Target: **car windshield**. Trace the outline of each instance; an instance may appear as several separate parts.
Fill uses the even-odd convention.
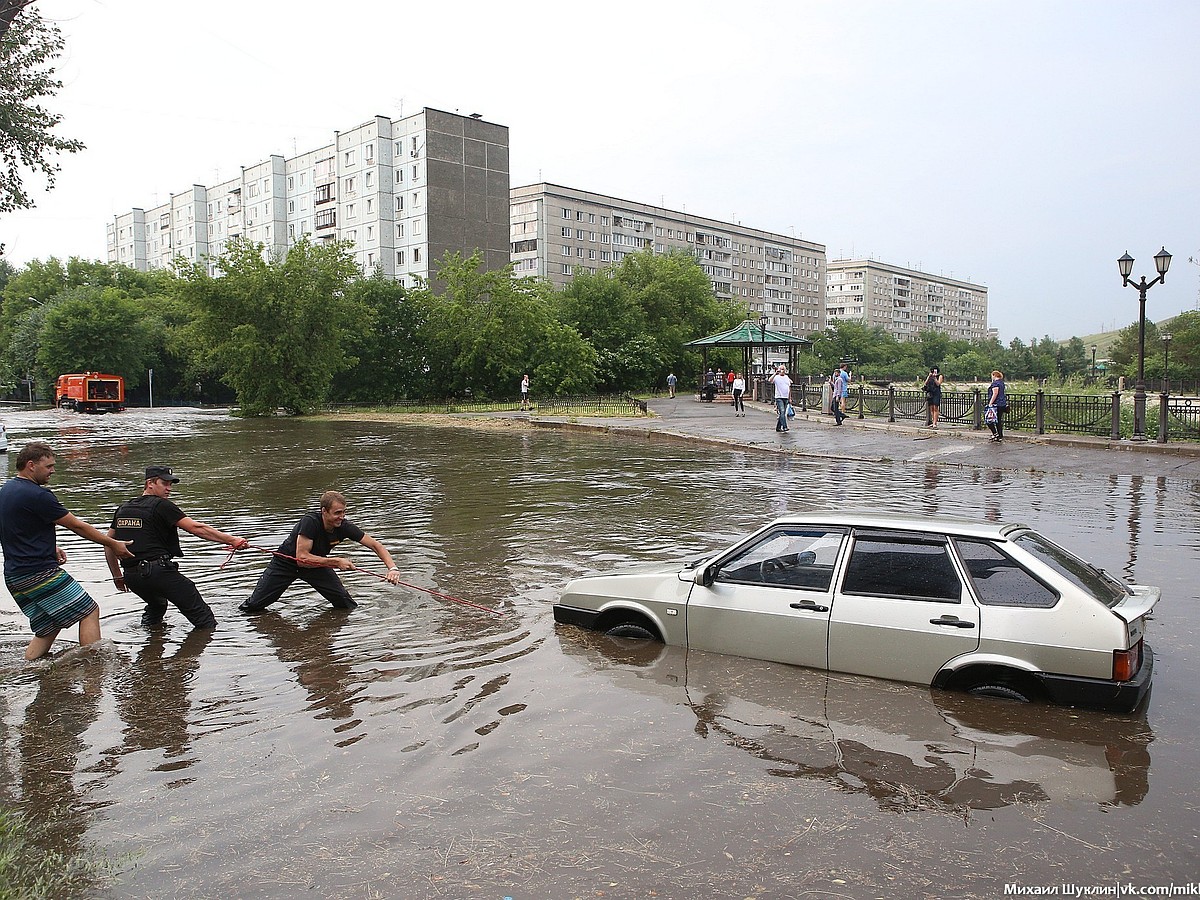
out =
[[[1108,573],[1087,563],[1033,531],[1023,531],[1013,536],[1013,542],[1051,567],[1078,587],[1110,608],[1115,606],[1129,595],[1128,585]]]

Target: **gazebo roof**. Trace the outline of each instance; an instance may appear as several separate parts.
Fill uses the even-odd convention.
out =
[[[763,330],[757,321],[747,319],[734,328],[722,333],[711,335],[688,343],[684,346],[693,347],[740,346],[760,346],[764,343],[774,346],[789,345],[806,346],[812,344],[809,340],[769,329]]]

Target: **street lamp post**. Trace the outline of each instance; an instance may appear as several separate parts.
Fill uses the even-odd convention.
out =
[[[1172,258],[1164,247],[1154,257],[1158,277],[1148,283],[1144,274],[1138,283],[1131,283],[1130,276],[1135,259],[1126,252],[1118,261],[1119,270],[1123,280],[1123,286],[1133,286],[1139,291],[1139,327],[1138,368],[1134,399],[1134,424],[1132,437],[1133,441],[1145,441],[1145,412],[1146,398],[1144,368],[1145,356],[1145,314],[1146,294],[1152,286],[1164,281]]]
[[[1091,376],[1094,381],[1096,375],[1096,360],[1097,346],[1092,344],[1091,351]]]
[[[765,311],[760,316],[759,322],[760,326],[762,349],[762,374],[761,383],[765,384],[767,369],[767,355],[765,335],[766,325],[768,321],[768,317]],[[760,399],[765,399],[765,389],[760,389]]]
[[[1172,334],[1168,331],[1164,331],[1160,334],[1163,343],[1164,353],[1164,383],[1163,394],[1169,394],[1169,346],[1172,339]]]

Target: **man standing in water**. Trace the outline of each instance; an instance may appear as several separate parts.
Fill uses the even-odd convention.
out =
[[[108,536],[70,513],[46,486],[55,472],[55,456],[48,444],[33,441],[23,447],[16,459],[16,475],[0,488],[0,543],[4,556],[4,578],[7,587],[20,608],[29,618],[34,636],[24,654],[28,662],[47,654],[62,628],[78,624],[80,646],[97,643],[101,638],[99,605],[60,565],[66,562],[66,552],[56,546],[55,525],[62,526],[84,538],[105,547],[118,558],[129,559],[134,555],[126,544]]]
[[[327,490],[321,497],[319,511],[306,513],[274,554],[250,597],[238,607],[244,613],[259,613],[279,598],[298,577],[310,585],[336,608],[354,609],[357,605],[339,579],[330,569],[352,570],[356,567],[349,558],[327,555],[331,549],[344,540],[355,541],[374,551],[388,568],[386,579],[391,585],[399,582],[399,572],[386,548],[345,518],[346,502],[342,493]]]
[[[146,602],[140,623],[147,628],[161,627],[169,603],[175,605],[195,628],[211,630],[216,628],[215,616],[192,581],[180,573],[174,558],[184,555],[179,543],[178,528],[201,538],[228,546],[236,550],[245,548],[249,541],[225,533],[188,517],[170,498],[173,486],[181,480],[167,466],[150,466],[145,471],[143,495],[121,505],[115,513],[108,533],[109,537],[131,542],[135,553],[134,558],[121,564],[113,551],[106,549],[105,554],[114,584],[121,591],[131,591]]]

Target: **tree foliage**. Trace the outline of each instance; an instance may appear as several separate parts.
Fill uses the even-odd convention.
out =
[[[435,280],[438,291],[426,286],[413,294],[422,309],[421,339],[427,353],[426,396],[510,397],[516,395],[522,375],[529,373],[538,393],[555,394],[591,390],[595,382],[595,353],[575,329],[554,319],[549,286],[531,279],[514,278],[511,267],[484,272],[480,253],[465,258],[459,253],[448,253],[442,260]]]
[[[210,277],[201,264],[181,269],[178,284],[179,296],[196,309],[190,332],[202,364],[219,372],[223,381],[235,390],[241,414],[251,416],[273,415],[278,409],[290,414],[309,414],[326,402],[334,375],[356,362],[345,350],[347,338],[355,330],[375,327],[370,309],[346,295],[358,271],[344,244],[314,244],[302,239],[282,258],[267,258],[264,245],[236,238],[214,262],[222,277]]]
[[[68,372],[97,371],[123,374],[128,388],[137,388],[154,356],[153,335],[153,319],[147,317],[137,302],[124,296],[118,288],[77,287],[59,295],[52,306],[45,307],[37,337],[36,359],[42,370],[52,376]]]
[[[557,297],[557,315],[563,323],[574,328],[597,352],[597,386],[604,391],[637,390],[661,382],[671,370],[686,378],[699,372],[700,357],[683,346],[688,342],[735,325],[746,317],[744,306],[720,303],[714,296],[708,278],[693,257],[683,252],[657,256],[648,250],[626,256],[617,266],[597,273],[580,273]]]
[[[78,152],[85,147],[81,141],[61,137],[53,133],[63,116],[51,112],[40,103],[44,98],[53,97],[63,84],[54,77],[54,63],[65,45],[59,28],[44,21],[33,7],[19,9],[11,20],[11,26],[0,37],[0,160],[0,213],[36,206],[35,200],[25,183],[25,172],[42,175],[48,189],[53,187],[60,167],[56,160],[58,154]]]

